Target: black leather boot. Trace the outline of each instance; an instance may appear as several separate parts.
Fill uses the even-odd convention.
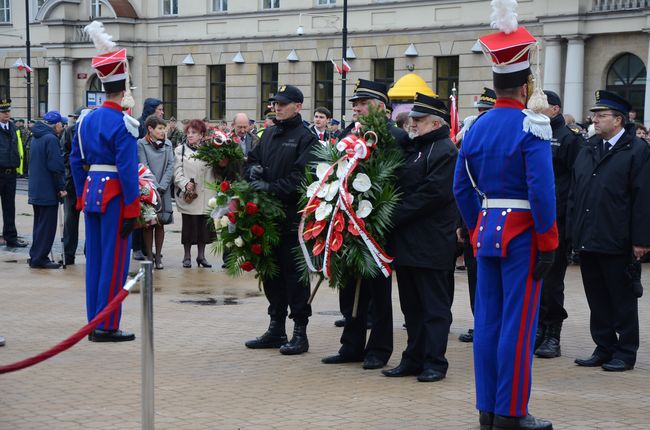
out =
[[[271,320],[267,331],[261,336],[246,342],[245,346],[252,349],[258,349],[279,348],[287,342],[287,339],[285,327],[285,320],[279,321]]]
[[[546,330],[544,340],[540,346],[534,351],[536,355],[541,358],[553,358],[561,356],[560,337],[562,323],[549,325]]]
[[[302,324],[296,323],[294,327],[293,335],[291,340],[287,343],[280,347],[280,352],[285,355],[296,355],[304,353],[308,351],[309,345],[307,336],[306,331],[306,324]]]
[[[544,340],[545,335],[546,327],[540,322],[537,329],[535,339],[534,350],[536,351],[543,342]]]
[[[492,430],[493,428],[494,414],[490,412],[486,412],[480,411],[479,414],[479,418],[480,430]]]
[[[536,418],[529,414],[527,416],[521,417],[516,417],[495,415],[492,430],[553,430],[552,422],[545,420]]]

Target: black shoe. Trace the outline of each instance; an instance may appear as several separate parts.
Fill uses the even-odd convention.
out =
[[[390,369],[382,370],[382,375],[389,377],[398,377],[415,376],[420,374],[421,370],[403,363],[400,363],[397,367]]]
[[[492,430],[493,428],[494,414],[490,412],[487,412],[479,411],[479,418],[480,430]]]
[[[321,360],[322,363],[327,364],[339,364],[356,362],[360,362],[364,361],[363,358],[348,357],[340,354],[336,354],[331,356],[325,357]]]
[[[609,359],[601,357],[593,353],[589,358],[583,359],[577,358],[573,361],[579,366],[586,367],[597,367],[601,366],[609,361]]]
[[[19,239],[15,240],[17,241],[6,242],[6,247],[9,248],[23,248],[28,246],[28,243]]]
[[[335,321],[334,324],[337,327],[344,327],[346,322],[346,319],[344,318],[342,318]]]
[[[536,333],[534,347],[534,351],[536,351],[540,346],[544,340],[545,336],[546,328],[543,324],[539,323],[538,322],[538,327]]]
[[[367,356],[364,360],[362,365],[363,369],[370,370],[375,369],[379,369],[385,366],[386,364],[385,362],[377,357],[373,356]]]
[[[434,369],[426,369],[417,376],[417,380],[421,382],[435,382],[444,379],[446,375],[443,373]]]
[[[278,348],[287,343],[287,339],[284,321],[274,321],[272,320],[266,332],[261,336],[246,342],[245,346],[251,349],[261,349]]]
[[[210,268],[213,266],[204,258],[200,258],[202,259],[197,258],[196,260],[198,268],[199,267]]]
[[[89,336],[89,340],[93,342],[117,342],[132,341],[135,339],[135,335],[132,333],[119,330],[107,330],[95,329]]]
[[[472,343],[473,341],[473,329],[469,329],[467,333],[464,333],[459,336],[459,341],[466,343]]]
[[[306,332],[306,325],[302,324],[295,324],[292,339],[287,343],[280,347],[280,352],[284,355],[298,355],[307,352],[309,349],[309,344]]]
[[[134,260],[143,261],[145,260],[145,257],[142,251],[134,251],[133,254],[133,258]]]
[[[602,368],[607,371],[616,372],[621,372],[634,369],[634,365],[629,364],[620,359],[614,358],[606,363],[602,364]]]
[[[523,417],[515,417],[495,415],[493,423],[493,430],[554,430],[551,422],[542,419],[538,419],[529,414]]]
[[[66,258],[65,263],[66,266],[73,265],[75,265],[75,259],[70,259]],[[64,261],[59,259],[58,264],[63,265]]]
[[[39,269],[58,269],[62,266],[58,263],[54,262],[50,261],[42,265],[31,265],[30,263],[30,268]]]
[[[553,358],[561,356],[560,337],[561,330],[562,324],[554,324],[548,326],[545,333],[545,337],[542,343],[535,351],[535,355],[541,358]]]

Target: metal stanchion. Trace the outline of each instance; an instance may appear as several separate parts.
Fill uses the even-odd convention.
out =
[[[150,261],[145,261],[141,265],[144,271],[144,281],[141,286],[142,308],[141,332],[142,340],[142,357],[141,361],[142,373],[142,430],[154,430],[154,358],[153,335],[153,278],[152,269],[153,263]]]

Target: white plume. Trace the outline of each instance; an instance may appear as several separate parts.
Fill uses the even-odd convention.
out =
[[[516,0],[492,0],[491,3],[492,10],[491,17],[491,27],[499,30],[507,34],[514,32],[518,27],[516,8],[518,4]]]
[[[98,21],[94,21],[84,27],[84,31],[89,35],[94,44],[96,49],[101,53],[106,53],[111,51],[116,45],[112,40],[112,36],[105,32],[104,25]]]

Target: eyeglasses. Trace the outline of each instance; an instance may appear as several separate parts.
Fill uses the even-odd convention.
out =
[[[616,116],[612,113],[595,113],[591,115],[591,119],[602,119],[608,116]]]

